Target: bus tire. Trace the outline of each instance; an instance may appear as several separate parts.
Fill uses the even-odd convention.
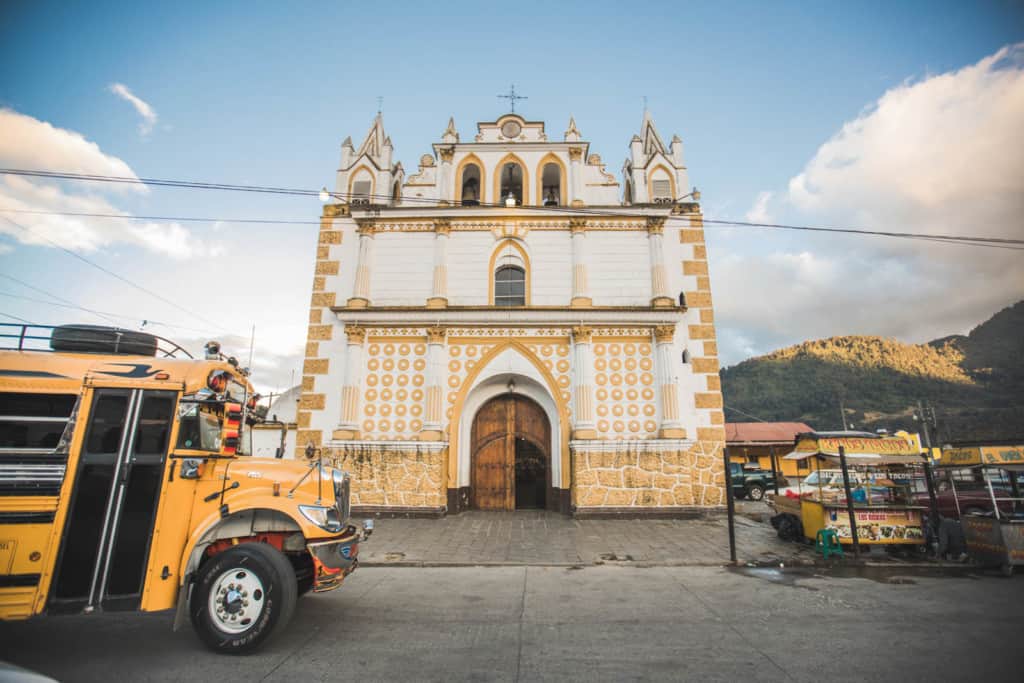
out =
[[[283,629],[293,616],[297,601],[297,583],[294,570],[285,556],[273,547],[262,543],[248,542],[234,546],[209,559],[200,570],[191,598],[189,607],[192,624],[200,638],[210,649],[223,654],[251,654],[275,633]]]

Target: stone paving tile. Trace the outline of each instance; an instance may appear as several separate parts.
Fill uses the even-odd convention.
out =
[[[578,520],[560,514],[541,511],[491,512],[470,511],[440,519],[377,519],[374,535],[361,549],[360,560],[365,565],[385,564],[466,565],[479,564],[564,565],[630,562],[651,564],[720,565],[729,561],[727,522],[724,517],[684,520],[650,519],[618,520]],[[798,558],[810,559],[814,556],[807,547],[779,540],[770,525],[739,516],[736,520],[737,554],[742,562],[791,561]]]

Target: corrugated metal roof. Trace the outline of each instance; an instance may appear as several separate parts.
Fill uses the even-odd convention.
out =
[[[744,444],[794,444],[796,434],[814,431],[808,424],[797,422],[741,422],[741,423],[725,423],[727,445]]]

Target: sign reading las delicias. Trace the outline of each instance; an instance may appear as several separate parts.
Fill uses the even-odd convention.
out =
[[[859,543],[870,544],[920,544],[923,538],[921,512],[917,510],[879,510],[875,511],[855,510]],[[848,513],[843,509],[831,508],[826,511],[826,528],[834,529],[841,542],[852,538]]]

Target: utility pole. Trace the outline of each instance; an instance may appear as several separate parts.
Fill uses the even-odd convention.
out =
[[[935,490],[935,486],[931,464],[933,459],[931,440],[929,428],[929,420],[935,427],[934,410],[929,407],[930,415],[926,414],[920,401],[918,401],[918,411],[922,428],[926,453],[923,466],[929,498],[929,508],[932,528],[934,537],[938,538],[940,521]]]
[[[843,398],[840,398],[839,403],[840,401],[840,406],[841,418],[844,431],[848,431],[847,422],[845,412],[845,407]]]

